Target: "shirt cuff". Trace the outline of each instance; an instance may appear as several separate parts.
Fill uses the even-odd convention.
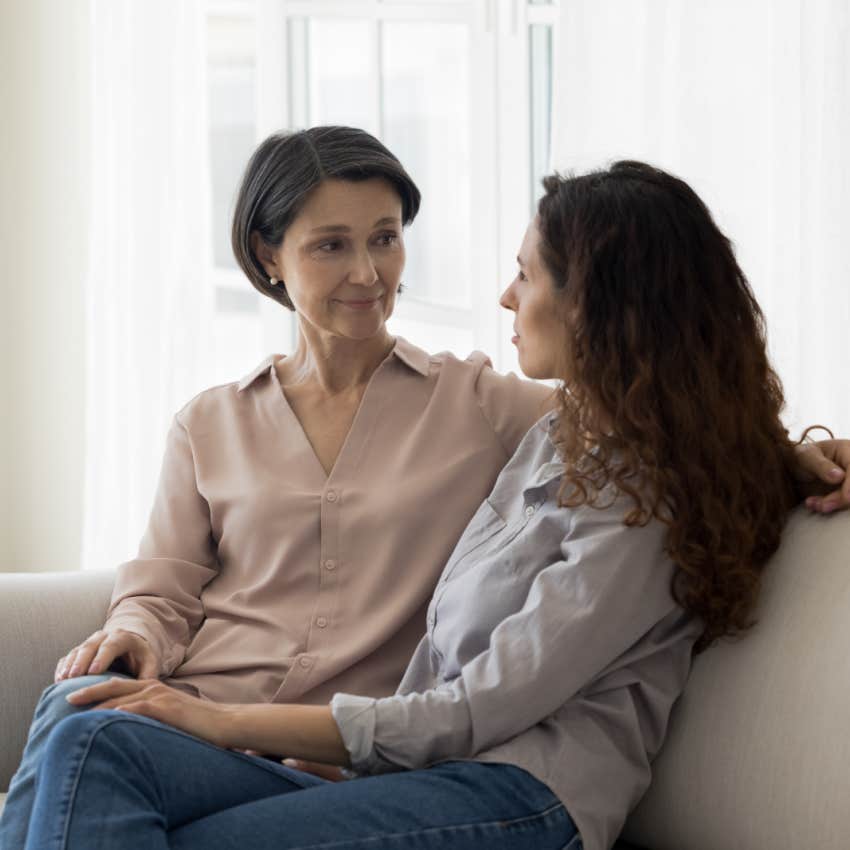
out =
[[[154,651],[159,665],[158,678],[164,678],[170,675],[183,659],[184,651],[182,647],[165,647],[159,637],[137,616],[117,612],[105,622],[102,628],[106,631],[120,628],[132,632],[145,639]]]
[[[376,718],[375,698],[339,693],[333,696],[330,705],[332,715],[338,727],[345,746],[349,754],[352,768],[358,773],[371,773],[381,760],[375,758],[374,745]]]

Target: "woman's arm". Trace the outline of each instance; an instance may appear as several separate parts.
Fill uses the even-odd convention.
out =
[[[330,706],[306,706],[291,704],[274,705],[262,704],[238,705],[227,705],[222,717],[219,744],[229,749],[250,749],[262,753],[278,753],[290,757],[335,765],[350,766],[349,756],[338,727],[332,715]]]
[[[209,505],[199,492],[193,453],[188,432],[176,415],[167,434],[164,455],[152,511],[136,558],[119,565],[104,628],[107,632],[120,628],[136,633],[147,640],[160,660],[159,677],[169,676],[182,661],[189,643],[203,620],[204,612],[200,598],[202,589],[218,574],[217,552],[211,531]]]
[[[65,697],[74,706],[121,710],[143,715],[173,726],[202,739],[228,749],[250,749],[260,753],[274,753],[331,764],[348,765],[348,755],[329,706],[306,706],[291,704],[223,704],[198,698],[171,687],[157,679],[127,679],[115,677],[111,679],[81,688]]]
[[[572,523],[561,545],[562,559],[543,568],[535,577],[521,609],[503,619],[492,631],[488,648],[464,664],[458,676],[427,690],[378,699],[337,693],[330,704],[354,769],[369,773],[421,767],[442,759],[469,757],[500,744],[544,720],[593,683],[628,661],[630,651],[646,654],[684,639],[695,640],[702,629],[675,604],[669,592],[673,566],[664,553],[665,529],[659,522],[630,528],[623,525],[621,501],[607,511],[584,507],[572,511]]]

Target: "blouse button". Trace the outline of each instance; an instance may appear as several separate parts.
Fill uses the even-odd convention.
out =
[[[526,517],[530,518],[534,513],[535,509],[533,505],[530,505],[526,507],[525,512]]]
[[[303,655],[299,660],[299,664],[302,668],[306,668],[310,667],[312,662],[311,659]]]
[[[336,568],[336,561],[332,559],[329,559],[324,562],[324,566],[327,570],[331,571]]]
[[[334,491],[330,490],[326,495],[326,500],[329,502],[335,502],[337,499],[337,495]]]
[[[323,617],[318,617],[316,621],[316,625],[320,628],[325,628],[327,625],[327,619]]]

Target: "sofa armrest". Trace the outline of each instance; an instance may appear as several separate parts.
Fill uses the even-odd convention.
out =
[[[57,661],[70,649],[103,625],[115,578],[114,571],[80,572],[0,573],[0,742],[0,792],[4,792],[20,761],[34,710],[42,691],[52,683]]]

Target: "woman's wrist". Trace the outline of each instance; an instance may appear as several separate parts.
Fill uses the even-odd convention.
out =
[[[231,749],[248,749],[260,752],[348,767],[350,763],[349,756],[329,706],[305,706],[294,704],[222,704],[221,709],[221,726],[219,745]]]

